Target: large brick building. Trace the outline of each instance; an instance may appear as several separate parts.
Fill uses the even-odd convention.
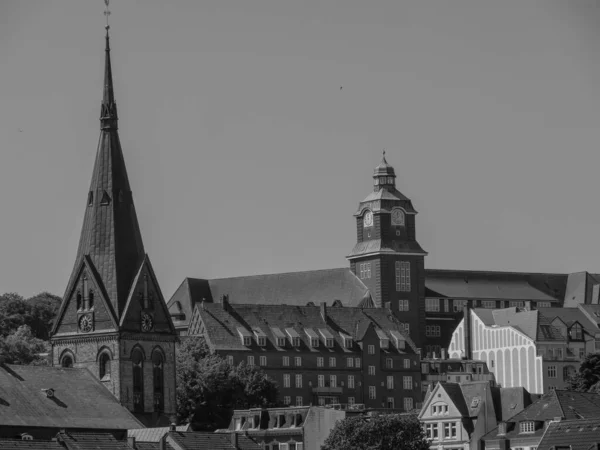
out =
[[[279,384],[280,400],[287,405],[323,405],[332,403],[361,404],[368,408],[413,410],[421,400],[420,381],[420,358],[415,344],[404,333],[404,328],[388,308],[327,307],[323,302],[320,306],[260,305],[232,305],[224,298],[220,303],[202,303],[196,307],[190,325],[190,333],[204,336],[211,351],[226,357],[233,364],[243,363],[259,366]]]
[[[101,129],[90,188],[82,197],[86,201],[83,225],[74,267],[52,332],[52,362],[54,366],[88,368],[120,402],[146,424],[166,421],[175,411],[175,344],[177,336],[149,258],[145,252],[139,227],[118,134],[118,118],[113,88],[108,29],[107,25],[106,40],[104,85],[100,119]]]

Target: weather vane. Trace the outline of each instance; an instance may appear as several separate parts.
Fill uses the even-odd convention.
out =
[[[105,9],[104,14],[106,17],[106,29],[109,29],[109,17],[111,13],[109,9],[109,0],[104,0],[104,2],[106,6],[106,11]]]

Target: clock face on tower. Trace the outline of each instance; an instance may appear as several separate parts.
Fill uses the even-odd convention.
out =
[[[92,317],[90,314],[86,314],[79,317],[79,330],[86,333],[92,331],[93,324]]]
[[[153,327],[153,320],[151,316],[150,315],[146,313],[142,313],[141,320],[142,331],[151,331]]]
[[[402,210],[398,209],[394,209],[391,215],[391,219],[392,225],[399,226],[404,226],[404,214]]]
[[[369,227],[373,225],[373,214],[371,211],[367,211],[364,215],[364,217],[363,222],[365,227]]]

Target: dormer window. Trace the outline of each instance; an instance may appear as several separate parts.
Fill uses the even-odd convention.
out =
[[[285,347],[286,338],[284,334],[280,329],[276,327],[272,327],[271,330],[272,331],[276,341],[276,345],[279,347]]]
[[[351,346],[353,345],[351,336],[344,334],[340,332],[340,336],[342,337],[344,348],[348,349],[353,347]]]
[[[389,347],[389,339],[387,335],[383,330],[377,328],[376,332],[379,338],[380,342],[380,348],[383,349],[388,349]]]
[[[252,335],[249,331],[244,328],[239,327],[237,330],[241,339],[241,344],[247,347],[248,347],[252,345]]]
[[[319,331],[324,341],[327,348],[333,348],[334,346],[334,339],[332,334],[326,329],[319,329]]]
[[[316,332],[311,328],[305,328],[305,332],[309,340],[310,346],[312,348],[318,348],[319,346],[319,338]]]
[[[535,430],[535,422],[533,421],[525,421],[520,423],[520,433],[533,433]]]
[[[254,331],[254,336],[255,334],[256,341],[259,346],[264,347],[267,345],[267,338],[265,334],[260,328],[256,328]]]
[[[505,435],[507,430],[507,423],[505,422],[500,422],[498,426],[498,435]]]
[[[300,337],[294,328],[286,328],[285,330],[289,338],[290,344],[294,347],[299,347],[300,345]]]
[[[405,345],[406,343],[405,338],[400,332],[395,330],[391,330],[390,333],[393,339],[394,343],[394,344],[398,350],[403,350],[405,349]]]
[[[579,323],[575,323],[570,329],[569,334],[570,338],[574,340],[582,340],[583,338],[583,331],[581,326]]]

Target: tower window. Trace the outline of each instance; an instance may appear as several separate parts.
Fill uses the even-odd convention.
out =
[[[396,291],[407,292],[411,291],[410,268],[410,262],[404,261],[396,261],[395,265],[396,287]]]
[[[101,381],[110,380],[111,369],[111,365],[110,356],[107,352],[101,354],[99,361],[99,376]]]
[[[81,292],[78,291],[76,295],[76,302],[77,310],[81,310],[83,305],[83,301],[82,297]]]
[[[360,263],[359,266],[359,270],[360,278],[363,279],[371,278],[371,263]]]
[[[133,388],[133,396],[134,410],[137,412],[144,412],[143,393],[143,354],[139,348],[133,350],[132,354]]]
[[[163,411],[164,407],[164,364],[162,355],[159,351],[155,350],[152,355],[153,369],[154,400],[154,411]]]
[[[91,309],[93,308],[94,304],[94,294],[93,290],[90,289],[88,296],[88,308]]]
[[[400,301],[399,299],[399,311],[409,311],[409,300],[405,299],[401,299]]]

